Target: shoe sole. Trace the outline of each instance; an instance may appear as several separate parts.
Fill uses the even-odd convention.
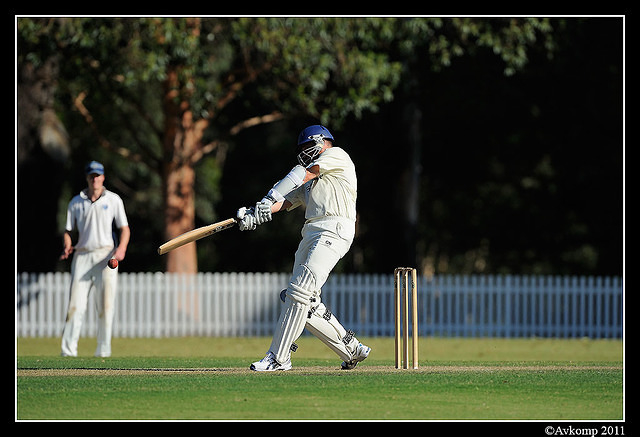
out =
[[[341,365],[341,369],[344,370],[351,370],[355,368],[359,362],[364,361],[368,356],[371,351],[371,350],[370,346],[369,348],[366,355],[362,359],[356,360],[352,360],[350,361],[355,361],[352,366],[343,361],[343,363]]]
[[[252,363],[250,366],[250,370],[258,372],[269,372],[286,371],[291,369],[292,368],[291,366],[287,367],[283,367],[281,366],[277,368],[272,369],[268,369],[260,370],[256,368]]]

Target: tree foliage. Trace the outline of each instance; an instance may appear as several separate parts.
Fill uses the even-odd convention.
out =
[[[437,119],[435,113],[462,97],[454,88],[449,101],[431,101],[455,80],[466,80],[459,65],[477,70],[481,62],[493,69],[487,79],[497,84],[527,69],[532,55],[550,61],[556,49],[555,28],[563,22],[540,18],[217,18],[129,18],[96,17],[90,18],[18,18],[17,28],[19,84],[27,67],[36,71],[55,59],[58,69],[53,109],[70,135],[71,156],[65,167],[70,173],[55,193],[61,205],[83,186],[80,167],[89,159],[101,159],[108,168],[107,184],[123,195],[133,223],[131,262],[143,269],[158,269],[157,259],[151,261],[148,255],[166,238],[233,213],[238,206],[255,200],[290,167],[291,143],[303,123],[325,123],[346,140],[367,145],[353,151],[365,176],[377,166],[375,151],[382,150],[382,137],[396,142],[397,155],[386,160],[393,173],[388,182],[399,190],[407,188],[407,171],[420,181],[412,198],[420,217],[431,219],[426,225],[411,221],[415,234],[414,255],[423,259],[428,256],[427,244],[446,234],[455,242],[458,237],[445,218],[436,212],[479,200],[433,197],[439,181],[424,171],[432,144],[424,145],[439,128],[428,121]],[[359,204],[361,239],[353,251],[368,260],[375,245],[366,232],[378,228],[369,212],[369,190],[363,190]],[[258,233],[245,237],[248,243],[268,244],[270,238],[286,241],[298,239],[295,217],[286,217],[269,235]],[[208,244],[198,245],[199,260],[208,268],[233,265]],[[27,160],[18,162],[20,195],[29,196]],[[274,254],[263,268],[282,269],[288,255]],[[459,111],[483,111],[482,105],[460,99]],[[398,136],[398,128],[423,132],[408,142],[405,134]],[[481,189],[504,193],[506,186],[498,181]],[[542,157],[536,165],[542,176],[550,168]],[[466,248],[449,245],[448,253],[465,252]],[[367,269],[356,260],[349,265],[356,270]],[[60,222],[60,208],[48,219]],[[396,124],[385,132],[382,120]],[[408,208],[398,208],[401,214],[407,214]],[[238,269],[248,268],[237,261]],[[42,159],[31,153],[31,160]],[[218,246],[225,247],[225,236]]]

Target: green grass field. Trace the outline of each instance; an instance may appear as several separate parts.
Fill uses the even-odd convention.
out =
[[[81,338],[78,358],[59,358],[59,338],[21,338],[16,340],[16,419],[20,421],[35,420],[347,420],[574,421],[619,421],[624,419],[624,400],[623,343],[616,340],[490,339],[454,339],[420,338],[420,368],[416,370],[397,370],[393,368],[393,338],[360,339],[373,348],[370,357],[351,372],[339,370],[340,361],[314,337],[302,337],[299,341],[300,348],[293,356],[294,369],[288,372],[258,373],[247,370],[249,363],[262,357],[270,342],[270,338],[190,338],[114,339],[112,358],[93,358],[95,339]]]

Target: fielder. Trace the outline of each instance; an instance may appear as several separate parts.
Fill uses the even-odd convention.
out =
[[[297,145],[298,163],[283,179],[276,183],[266,196],[251,209],[241,207],[237,213],[240,230],[254,230],[258,226],[272,219],[272,214],[284,210],[290,211],[304,204],[306,221],[302,229],[302,239],[295,254],[294,268],[284,298],[284,304],[268,352],[264,358],[251,364],[249,369],[257,371],[291,370],[291,349],[294,342],[302,333],[305,327],[339,356],[343,361],[341,367],[345,369],[353,369],[357,363],[367,358],[370,348],[360,343],[352,331],[347,331],[321,301],[321,289],[335,265],[349,250],[355,234],[357,183],[355,167],[349,156],[342,148],[333,146],[334,139],[328,129],[320,125],[306,127],[299,135]]]
[[[86,166],[85,170],[88,187],[72,198],[68,206],[65,232],[63,236],[63,252],[60,259],[66,259],[74,252],[71,268],[71,282],[68,309],[62,337],[61,356],[77,356],[77,345],[88,302],[88,297],[91,287],[95,287],[95,304],[98,317],[97,344],[95,357],[109,357],[111,353],[111,341],[118,268],[112,269],[107,266],[108,259],[115,257],[119,262],[124,259],[130,236],[130,231],[123,203],[120,197],[104,187],[104,166],[93,160]],[[112,227],[114,223],[120,232],[119,243],[116,248]],[[72,244],[72,231],[78,231],[78,239],[74,248]]]

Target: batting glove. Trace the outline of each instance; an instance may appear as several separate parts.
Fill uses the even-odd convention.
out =
[[[272,220],[271,204],[272,203],[268,200],[263,199],[261,202],[257,202],[254,210],[254,214],[256,219],[256,225],[260,225],[264,223]]]
[[[244,207],[238,209],[236,216],[238,220],[239,230],[242,231],[251,230],[255,230],[257,226],[256,222],[256,218],[254,214],[253,209]]]

